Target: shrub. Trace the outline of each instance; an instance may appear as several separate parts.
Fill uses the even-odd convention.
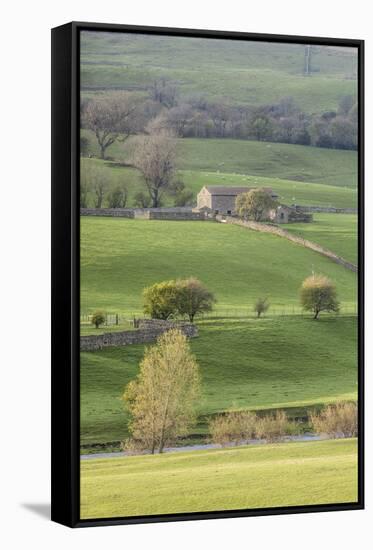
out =
[[[311,424],[315,432],[322,435],[326,435],[332,438],[349,437],[353,437],[357,436],[358,430],[357,407],[356,403],[346,402],[342,403],[339,403],[325,407],[320,413],[311,413],[310,418]]]
[[[277,411],[275,415],[272,414],[266,415],[258,419],[256,426],[256,436],[260,439],[264,439],[268,442],[272,442],[279,441],[286,435],[290,432],[291,428],[291,424],[288,420],[286,413],[283,411]]]
[[[247,411],[231,411],[217,416],[209,422],[209,429],[212,441],[217,444],[224,446],[231,444],[237,445],[241,442],[247,441],[251,439],[255,436],[255,427],[257,418],[254,413]]]
[[[254,305],[254,312],[256,312],[258,318],[259,318],[261,314],[266,312],[269,308],[270,305],[267,298],[258,298]]]
[[[108,208],[125,208],[127,203],[128,195],[128,190],[126,186],[122,184],[123,185],[118,185],[109,193],[108,198]]]
[[[96,329],[105,322],[106,318],[104,313],[101,311],[95,311],[92,316],[92,318],[91,323],[95,325]]]

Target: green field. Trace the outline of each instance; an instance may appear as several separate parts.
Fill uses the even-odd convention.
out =
[[[345,95],[357,95],[356,70],[357,57],[354,49],[330,47],[313,47],[312,61],[313,73],[311,77],[303,76],[304,66],[304,45],[222,40],[210,40],[194,38],[115,34],[84,32],[81,39],[81,85],[85,94],[104,89],[124,89],[145,92],[157,78],[165,77],[176,83],[181,95],[202,94],[212,100],[224,99],[228,103],[250,105],[273,103],[285,96],[293,96],[301,109],[309,113],[331,110],[337,107],[339,98]]]
[[[318,213],[314,215],[313,222],[308,224],[300,223],[286,225],[286,230],[297,234],[330,249],[332,251],[353,263],[357,264],[358,241],[357,238],[357,216],[349,214],[330,214]]]
[[[304,411],[308,406],[343,400],[356,399],[357,364],[356,349],[356,317],[330,318],[326,316],[318,322],[299,316],[271,317],[260,319],[214,319],[199,324],[199,337],[190,341],[191,347],[199,365],[202,378],[202,396],[198,404],[199,422],[194,435],[207,435],[207,416],[232,407],[236,408],[261,410],[279,407],[298,407]],[[127,434],[128,417],[121,400],[125,385],[138,374],[138,367],[144,352],[144,345],[134,345],[120,348],[107,348],[102,351],[81,353],[81,445],[106,444],[121,441]]]
[[[316,442],[294,443],[170,454],[154,456],[117,458],[101,460],[81,461],[81,519],[91,518],[222,510],[339,503],[352,503],[357,501],[357,466],[356,439]]]
[[[271,143],[254,141],[226,139],[178,139],[178,147],[180,168],[188,170],[216,171],[242,174],[317,183],[356,189],[357,181],[357,151],[346,151],[280,143]]]
[[[177,139],[178,167],[181,171],[210,172],[214,175],[221,173],[256,176],[303,182],[317,183],[356,190],[357,182],[357,151],[338,150],[280,143],[272,143],[244,140],[222,139]],[[120,162],[130,162],[132,143],[130,139],[126,144],[114,143],[107,151],[108,156]],[[92,133],[86,130],[82,130],[82,134],[89,139],[89,152],[95,156],[99,155],[96,141]]]
[[[194,197],[194,205],[198,193],[204,185],[247,186],[270,186],[277,192],[280,201],[286,204],[293,204],[325,206],[333,206],[339,208],[356,208],[357,198],[357,191],[352,189],[314,183],[309,183],[258,176],[246,176],[239,174],[222,173],[184,170],[178,172],[178,176],[185,184],[186,188],[192,190]],[[128,190],[128,198],[127,207],[134,207],[134,197],[138,191],[147,192],[138,172],[133,168],[121,166],[113,162],[107,162],[96,159],[90,159],[85,161],[101,167],[106,171],[113,186],[117,183],[126,183]],[[162,206],[174,206],[173,197],[163,195],[162,200]],[[90,199],[90,206],[93,206],[93,195]]]
[[[100,308],[109,313],[119,313],[131,320],[134,315],[142,316],[142,290],[146,286],[165,279],[194,275],[201,279],[215,294],[218,300],[214,314],[199,323],[200,336],[190,342],[203,374],[204,396],[199,405],[200,420],[199,433],[206,433],[206,415],[234,406],[257,409],[302,406],[354,398],[356,393],[356,318],[343,315],[338,318],[326,316],[316,323],[307,316],[299,316],[298,290],[302,280],[313,270],[326,274],[336,281],[343,312],[356,313],[356,275],[316,253],[278,237],[212,222],[177,222],[130,220],[114,218],[82,217],[81,222],[81,311],[86,314]],[[144,351],[143,345],[81,354],[82,398],[82,444],[105,443],[121,440],[126,433],[127,420],[120,397],[126,384],[135,376]],[[257,296],[269,296],[271,307],[267,319],[253,320],[252,305]]]
[[[81,313],[87,314],[101,308],[108,313],[123,313],[129,318],[142,313],[142,290],[148,285],[167,279],[195,276],[204,282],[217,296],[216,311],[222,314],[247,307],[251,309],[253,301],[260,296],[268,296],[273,307],[284,308],[290,313],[299,304],[298,291],[302,281],[313,270],[327,275],[336,281],[339,297],[343,306],[351,311],[356,302],[356,275],[316,253],[276,236],[250,231],[243,228],[210,222],[184,222],[133,220],[113,218],[81,217]]]
[[[208,423],[214,415],[230,409],[255,411],[259,416],[283,408],[295,423],[290,433],[312,429],[306,415],[330,403],[357,400],[357,275],[321,255],[283,238],[213,221],[154,221],[82,216],[81,221],[81,335],[132,329],[133,317],[143,317],[143,288],[164,280],[197,276],[218,300],[212,312],[197,319],[199,337],[188,340],[201,374],[201,394],[196,405],[197,423],[184,439],[175,443],[182,446],[208,440]],[[233,448],[81,461],[81,519],[91,518],[357,502],[357,440],[347,439],[231,447]],[[310,125],[327,111],[336,111],[343,96],[357,96],[355,49],[312,46],[311,76],[304,76],[305,45],[112,33],[81,33],[81,93],[82,101],[106,90],[130,90],[147,99],[156,80],[163,79],[176,88],[177,104],[199,102],[199,113],[205,116],[201,102],[207,102],[211,128],[215,127],[213,102],[221,106],[237,106],[253,117],[255,107],[272,104],[272,110],[284,97],[292,97]],[[193,202],[204,185],[272,187],[282,203],[357,208],[357,152],[288,144],[229,139],[177,139],[176,175],[193,194]],[[117,451],[122,440],[128,437],[129,416],[121,397],[127,384],[137,376],[146,345],[130,345],[80,353],[80,436],[82,453]],[[127,208],[135,206],[135,194],[146,189],[139,171],[130,163],[136,138],[116,142],[106,150],[107,160],[101,160],[93,132],[83,129],[81,135],[89,140],[81,166],[96,165],[106,173],[104,208],[115,185],[125,183],[128,190]],[[285,229],[324,246],[348,260],[357,262],[357,215],[315,214],[313,224],[287,224]],[[318,322],[300,309],[299,289],[303,279],[316,271],[334,280],[342,310],[339,315],[322,313]],[[120,319],[120,325],[94,328],[87,317],[97,309]],[[260,297],[268,297],[271,309],[257,320],[252,305]],[[171,194],[162,196],[162,206],[174,206]],[[88,206],[94,206],[94,187],[88,191]]]

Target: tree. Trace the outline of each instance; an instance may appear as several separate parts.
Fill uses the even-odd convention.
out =
[[[136,121],[135,114],[137,101],[134,95],[128,92],[110,91],[93,98],[87,104],[82,118],[84,126],[94,132],[100,149],[100,157],[105,160],[106,149],[116,141],[124,141],[136,131]]]
[[[100,325],[101,325],[105,322],[106,318],[104,313],[101,311],[95,311],[92,316],[91,323],[98,329]]]
[[[261,314],[266,312],[269,308],[270,305],[267,298],[258,298],[254,305],[254,310],[257,314],[257,317],[260,318]]]
[[[355,101],[354,97],[351,95],[345,95],[340,98],[338,105],[338,109],[340,113],[344,116],[346,116],[350,111],[354,105]]]
[[[87,208],[88,206],[88,193],[89,189],[87,183],[83,181],[83,182],[80,183],[80,208]]]
[[[271,120],[268,116],[264,115],[259,115],[254,118],[251,123],[251,128],[253,133],[255,137],[258,141],[262,141],[271,137],[273,129],[273,126]]]
[[[139,192],[134,195],[134,202],[135,206],[142,208],[146,208],[150,207],[151,202],[150,197],[143,192]]]
[[[170,108],[175,106],[177,102],[178,91],[175,83],[169,80],[164,76],[154,81],[149,90],[151,99],[164,105],[165,107]]]
[[[101,208],[107,190],[109,186],[110,181],[108,173],[103,167],[97,165],[96,161],[82,158],[81,163],[80,188],[81,192],[81,207],[84,207],[82,203],[87,204],[88,200],[88,193],[91,193],[94,197],[94,204],[95,208]]]
[[[92,182],[93,189],[95,196],[95,208],[102,208],[103,201],[106,193],[109,186],[109,178],[107,172],[103,168],[99,167],[93,165],[92,176]]]
[[[80,153],[82,157],[87,157],[89,152],[89,139],[85,136],[81,135],[80,138]]]
[[[238,215],[246,219],[252,219],[256,221],[263,221],[268,215],[269,210],[273,209],[278,204],[272,198],[269,192],[261,188],[254,189],[246,193],[239,194],[236,198],[235,205],[235,209]]]
[[[164,447],[174,443],[178,438],[186,435],[195,422],[194,403],[199,393],[200,381],[198,366],[191,352],[185,335],[179,329],[172,329],[159,337],[155,346],[146,349],[137,378],[129,383],[124,393],[123,398],[131,415],[129,426],[130,437],[124,444],[125,448],[132,450],[150,450],[153,455],[157,449],[162,454]]]
[[[149,315],[153,318],[166,320],[177,312],[177,286],[176,281],[172,280],[154,284],[152,286],[145,288],[143,292],[144,306],[144,313]]]
[[[179,180],[174,180],[169,189],[169,193],[174,199],[174,207],[180,207],[188,205],[192,205],[194,202],[194,196],[192,191],[186,189],[183,181]]]
[[[339,303],[337,299],[336,287],[332,281],[326,276],[319,274],[313,274],[305,279],[302,284],[300,292],[300,298],[303,309],[314,313],[314,319],[317,319],[321,311],[334,312],[339,312]]]
[[[214,303],[216,300],[213,294],[196,278],[191,277],[184,280],[178,280],[176,283],[176,304],[177,312],[181,315],[187,315],[191,323],[193,323],[195,315],[211,311]]]
[[[90,187],[90,161],[85,159],[81,159],[80,166],[80,208],[88,208],[88,202]]]
[[[185,189],[183,189],[178,192],[175,196],[174,201],[174,206],[177,207],[189,206],[193,205],[194,201],[194,196],[193,192]]]
[[[108,202],[109,208],[125,208],[127,202],[128,194],[128,190],[126,184],[118,184],[109,194],[108,198]]]
[[[144,137],[138,141],[134,155],[133,164],[141,173],[151,199],[152,207],[159,207],[162,195],[171,189],[176,171],[175,163],[176,153],[176,142],[172,135],[165,131],[164,132],[152,134]]]

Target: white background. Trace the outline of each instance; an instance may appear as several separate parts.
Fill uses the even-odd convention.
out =
[[[361,511],[132,526],[125,526],[71,530],[48,521],[50,452],[50,235],[50,28],[72,20],[274,33],[357,38],[367,40],[367,128],[372,109],[372,87],[369,0],[348,0],[274,0],[268,1],[232,0],[220,3],[216,0],[155,0],[117,1],[109,0],[17,1],[8,0],[2,3],[0,91],[1,97],[0,137],[1,143],[0,284],[0,350],[1,464],[0,506],[1,517],[0,540],[4,539],[2,548],[125,548],[180,549],[219,548],[291,549],[369,548],[368,537],[372,538],[371,468],[372,458],[372,440],[367,430],[367,511]],[[372,205],[370,188],[372,134],[367,132],[367,203]],[[368,371],[367,382],[367,422],[370,427],[371,407],[368,400],[372,390]],[[372,216],[368,214],[367,243],[372,239]],[[368,302],[372,298],[368,288]]]

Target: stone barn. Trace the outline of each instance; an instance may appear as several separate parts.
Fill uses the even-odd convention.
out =
[[[246,193],[257,188],[255,187],[245,187],[211,186],[204,186],[198,194],[197,197],[197,209],[201,211],[209,211],[214,214],[235,215],[235,202],[236,198],[239,194]],[[279,196],[270,188],[262,188],[269,193],[275,201]]]

